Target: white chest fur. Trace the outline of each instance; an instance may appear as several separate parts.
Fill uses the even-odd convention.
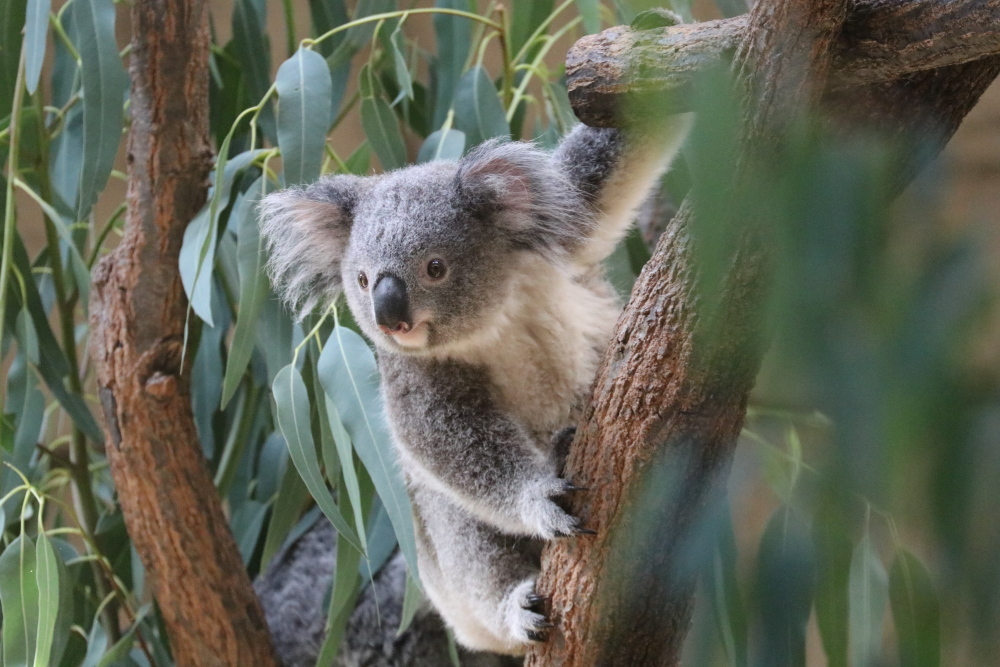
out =
[[[571,424],[577,415],[572,413],[588,390],[615,322],[619,307],[611,293],[593,285],[594,281],[576,281],[570,268],[556,266],[538,256],[526,255],[514,281],[508,300],[491,328],[490,335],[479,338],[477,344],[452,354],[464,361],[485,367],[496,392],[495,398],[501,410],[519,419],[523,425],[540,437]]]

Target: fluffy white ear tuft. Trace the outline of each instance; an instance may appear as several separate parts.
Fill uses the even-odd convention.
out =
[[[514,235],[515,240],[531,247],[542,246],[562,252],[573,244],[575,238],[582,237],[591,217],[585,207],[580,193],[558,166],[553,164],[548,153],[527,142],[510,142],[494,139],[478,146],[460,161],[455,182],[460,197],[468,208],[480,214],[486,214]]]
[[[301,318],[318,305],[326,303],[337,297],[341,287],[340,265],[349,240],[354,206],[360,181],[359,177],[343,175],[324,178],[305,188],[290,188],[269,194],[260,202],[260,229],[268,251],[268,271],[277,294]]]

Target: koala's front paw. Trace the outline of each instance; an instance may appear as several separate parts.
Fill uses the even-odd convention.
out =
[[[537,594],[535,590],[535,578],[530,578],[518,585],[508,596],[506,603],[507,611],[505,620],[511,635],[519,643],[536,642],[545,642],[548,638],[548,631],[554,626],[548,619],[546,611],[547,599],[543,596]]]
[[[579,519],[568,513],[559,502],[569,493],[580,490],[566,480],[553,475],[530,484],[523,491],[520,504],[520,519],[531,534],[544,539],[550,539],[578,534],[593,534],[593,531],[584,528]]]

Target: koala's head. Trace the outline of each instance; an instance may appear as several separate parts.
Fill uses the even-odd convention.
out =
[[[510,288],[526,253],[537,253],[556,261],[584,236],[590,220],[579,194],[546,153],[522,142],[487,142],[457,162],[434,162],[366,178],[344,175],[325,177],[308,187],[283,190],[267,196],[261,204],[263,233],[270,253],[269,270],[278,293],[301,315],[334,300],[342,290],[359,325],[382,348],[417,354],[462,343],[494,325],[510,295]]]

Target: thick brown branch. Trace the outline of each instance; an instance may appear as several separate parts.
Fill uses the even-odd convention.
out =
[[[128,530],[144,565],[169,633],[174,657],[178,665],[271,665],[275,663],[264,619],[202,455],[193,420],[187,370],[180,365],[186,306],[178,271],[178,256],[185,227],[205,201],[212,155],[209,142],[208,71],[209,39],[207,4],[204,0],[137,0],[132,9],[131,96],[132,125],[128,143],[128,215],[122,242],[95,270],[91,307],[92,348],[106,424],[106,449]]]
[[[527,665],[677,665],[691,613],[694,579],[688,559],[699,521],[725,479],[763,347],[759,316],[766,286],[763,255],[749,219],[718,304],[710,316],[694,307],[695,273],[690,250],[691,205],[687,201],[664,233],[634,289],[595,383],[594,395],[567,464],[568,477],[593,490],[572,507],[598,535],[551,544],[544,553],[540,589],[551,596],[556,627],[549,642],[531,652]],[[832,60],[830,41],[836,38],[844,3],[792,0],[757,4],[750,20],[749,37],[740,44],[737,70],[747,76],[746,97],[750,107],[739,166],[746,170],[748,154],[768,160],[772,143],[779,143],[782,124],[794,113],[816,103]],[[908,181],[922,162],[939,151],[1000,69],[1000,58],[989,59],[915,74],[891,83],[862,86],[846,106],[828,94],[822,103],[841,126],[857,129],[860,124],[906,142],[920,132],[925,141],[923,149],[904,154],[903,179]]]
[[[615,125],[614,117],[627,97],[633,101],[654,97],[659,107],[686,112],[692,76],[733,53],[747,33],[748,14],[730,19],[640,31],[621,26],[581,39],[567,55],[567,73],[570,98],[581,121],[597,126]],[[1000,52],[1000,0],[956,0],[948,3],[935,0],[860,0],[852,4],[844,28],[832,49],[833,64],[828,84],[830,89],[858,86],[900,78],[916,72],[969,62]]]

